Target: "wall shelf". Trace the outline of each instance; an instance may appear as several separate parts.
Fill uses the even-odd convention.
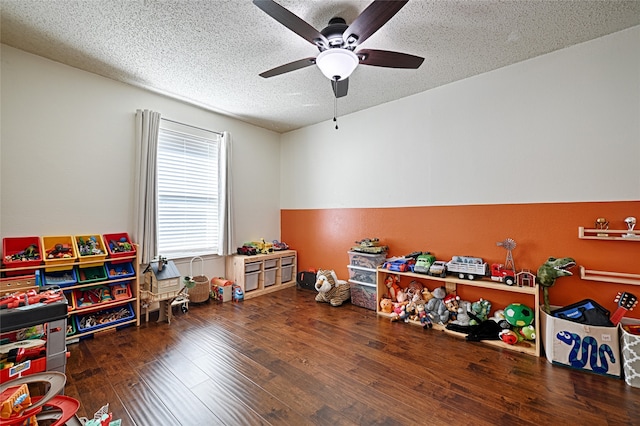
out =
[[[582,266],[580,266],[580,275],[582,279],[587,280],[603,282],[616,283],[634,285],[640,285],[640,275],[636,274],[591,270],[587,270]]]
[[[624,230],[598,229],[590,229],[582,227],[578,227],[578,237],[582,239],[626,241],[633,242],[640,242],[640,231],[636,230],[632,231]],[[630,232],[636,236],[634,237],[624,237]]]

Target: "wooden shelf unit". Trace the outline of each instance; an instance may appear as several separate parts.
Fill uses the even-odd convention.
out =
[[[377,268],[377,306],[376,310],[378,315],[390,319],[392,315],[380,311],[379,303],[383,295],[387,293],[387,289],[385,283],[385,279],[388,274],[398,275],[415,279],[432,281],[436,282],[438,286],[444,286],[448,293],[456,292],[458,285],[470,286],[484,288],[493,290],[531,295],[534,299],[535,313],[534,328],[535,326],[536,339],[530,342],[526,340],[515,345],[510,345],[498,340],[483,340],[482,343],[509,350],[539,357],[541,348],[540,345],[541,338],[539,324],[539,291],[537,283],[534,287],[509,286],[505,284],[483,279],[479,280],[466,280],[450,277],[444,278],[410,272],[399,272],[391,271],[381,268]],[[445,325],[433,324],[433,329],[443,331],[448,334],[462,338],[466,336],[465,334],[446,329]],[[422,326],[421,322],[409,320],[412,325]]]
[[[640,242],[640,230],[629,231],[636,237],[624,237],[630,232],[626,230],[598,229],[591,229],[582,227],[578,227],[578,237],[581,239],[626,241],[633,242]]]
[[[267,254],[261,254],[249,256],[243,255],[239,255],[227,256],[226,263],[226,278],[231,280],[243,290],[245,299],[256,297],[296,285],[297,253],[295,250],[283,250],[274,252]],[[258,276],[256,289],[246,290],[247,275],[253,275],[252,269]],[[275,279],[272,285],[265,285],[267,273],[275,273]],[[290,279],[283,281],[283,270],[286,269],[290,272]]]
[[[127,325],[140,325],[139,310],[139,268],[138,249],[136,245],[136,254],[115,259],[116,262],[125,261],[133,262],[134,276],[116,279],[110,279],[106,277],[102,280],[89,283],[80,283],[73,285],[62,287],[69,303],[69,308],[67,323],[75,320],[74,315],[80,315],[126,305],[131,304],[134,316],[132,319],[114,324],[105,326],[104,328],[83,332],[77,332],[72,335],[66,337],[66,342],[74,342],[82,337],[89,336],[109,330],[112,330]],[[72,309],[71,300],[71,292],[74,290],[103,285],[108,286],[119,282],[130,282],[131,297],[92,306]],[[78,260],[73,262],[55,264],[56,268],[60,267],[72,269],[80,265],[87,266]],[[33,265],[31,268],[0,268],[0,272],[11,271],[18,271],[26,269],[34,269]],[[35,268],[44,271],[45,264]],[[110,262],[115,260],[107,258],[104,262]]]
[[[607,241],[619,241],[640,242],[640,231],[636,230],[632,231],[625,230],[597,229],[589,229],[582,227],[578,227],[578,237],[581,239],[587,239]],[[615,283],[633,285],[640,285],[640,275],[636,274],[625,273],[605,271],[589,270],[580,265],[580,279],[593,281]],[[637,237],[625,237],[622,235],[628,235],[629,231]],[[607,234],[606,236],[599,234]]]

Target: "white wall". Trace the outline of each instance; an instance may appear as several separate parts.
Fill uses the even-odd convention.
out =
[[[171,119],[217,131],[229,131],[232,136],[234,206],[237,244],[262,237],[271,240],[280,236],[279,134],[269,131],[162,96],[70,67],[2,45],[1,58],[0,225],[1,236],[56,235],[120,232],[133,233],[134,117],[136,109],[152,109]],[[206,273],[210,276],[224,275],[224,263],[218,260],[208,263]]]
[[[282,136],[281,208],[288,209],[448,205],[588,201],[640,200],[640,30],[639,26],[630,29],[360,112],[339,118],[339,130],[335,130],[331,121],[290,132]]]

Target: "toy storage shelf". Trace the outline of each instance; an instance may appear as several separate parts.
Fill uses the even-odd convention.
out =
[[[131,297],[121,299],[102,304],[97,304],[93,307],[86,307],[76,308],[69,305],[67,325],[75,323],[75,316],[117,307],[131,305],[133,312],[133,318],[126,321],[115,323],[92,331],[80,332],[75,333],[66,337],[66,341],[69,343],[78,341],[79,338],[93,335],[102,332],[133,324],[139,326],[140,322],[139,317],[139,262],[138,253],[139,251],[136,246],[136,252],[130,256],[124,256],[117,259],[118,262],[132,262],[133,266],[134,274],[125,278],[110,279],[106,276],[104,279],[87,283],[81,283],[63,287],[67,300],[71,301],[71,294],[74,290],[103,285],[108,286],[122,282],[126,282],[130,284]],[[87,266],[82,262],[78,260],[77,261],[57,264],[56,267],[73,269],[78,266]],[[25,270],[25,268],[3,268],[0,272]],[[106,258],[107,262],[113,259]],[[40,268],[44,268],[43,264]]]
[[[633,242],[640,242],[640,231],[636,230],[632,231],[625,230],[597,229],[589,229],[582,227],[578,227],[578,237],[581,239],[606,240],[626,241]],[[634,237],[624,237],[630,233],[636,236]]]
[[[243,290],[245,299],[256,297],[296,285],[297,252],[294,250],[283,250],[274,252],[267,254],[259,254],[250,256],[244,255],[239,255],[227,256],[226,263],[226,278],[232,281]],[[270,279],[275,272],[275,281]]]
[[[410,272],[399,272],[391,271],[381,268],[377,268],[377,314],[382,317],[391,318],[391,315],[380,311],[379,303],[383,295],[387,293],[387,289],[384,282],[386,275],[390,274],[422,280],[432,281],[436,282],[438,286],[444,286],[448,293],[455,292],[458,285],[470,286],[484,288],[499,291],[531,295],[534,299],[534,306],[539,307],[539,290],[537,284],[533,287],[510,286],[505,284],[483,279],[477,280],[466,280],[450,277],[444,277],[444,278]],[[534,324],[536,336],[535,341],[531,342],[524,341],[514,345],[510,345],[500,341],[483,340],[482,343],[516,352],[523,353],[534,356],[539,357],[540,353],[539,310],[535,308],[535,320]],[[446,329],[443,325],[433,324],[433,329],[443,331],[448,334],[462,338],[466,336],[465,334]],[[420,322],[409,320],[412,325],[422,326]]]

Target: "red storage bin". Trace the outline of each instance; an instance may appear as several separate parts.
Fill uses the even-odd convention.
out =
[[[40,237],[36,236],[30,237],[7,237],[3,238],[2,263],[4,268],[18,268],[42,265],[43,251]],[[12,260],[11,257],[27,250],[32,246],[35,246],[39,257],[37,259],[21,260]],[[26,269],[15,271],[5,271],[6,276],[33,275],[37,268]]]
[[[120,263],[119,258],[135,256],[136,254],[136,249],[134,243],[133,245],[127,233],[115,233],[113,234],[104,234],[103,237],[110,259],[112,263]],[[128,247],[131,250],[127,250]]]

